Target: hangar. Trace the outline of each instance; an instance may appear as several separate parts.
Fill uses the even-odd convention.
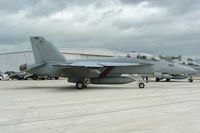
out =
[[[33,57],[33,53],[30,49],[30,51],[9,52],[10,53],[0,53],[0,71],[3,72],[10,71],[14,71],[18,72],[19,70],[19,66],[25,63],[32,64],[30,63],[35,63],[34,56]],[[125,54],[122,52],[111,50],[99,48],[71,48],[69,49],[60,49],[61,53],[68,59],[88,58],[108,57],[110,57]]]

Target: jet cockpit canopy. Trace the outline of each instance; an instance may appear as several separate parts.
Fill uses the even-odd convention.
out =
[[[157,61],[161,61],[160,60],[159,58],[147,53],[127,53],[126,56],[128,58],[135,58],[147,60]]]

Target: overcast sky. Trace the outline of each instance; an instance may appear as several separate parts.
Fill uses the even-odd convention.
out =
[[[36,35],[43,36],[48,40],[52,42],[59,48],[82,48],[93,47],[113,49],[127,52],[136,51],[145,52],[157,55],[159,54],[168,55],[177,55],[179,54],[192,56],[193,55],[200,57],[200,4],[199,0],[119,0],[40,0],[0,0],[0,52],[17,51],[31,49],[29,41],[29,36]]]

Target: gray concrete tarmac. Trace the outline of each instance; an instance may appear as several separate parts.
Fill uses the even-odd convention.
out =
[[[135,83],[120,85],[89,85],[88,88],[81,90],[77,90],[73,84],[68,83],[64,80],[55,80],[35,81],[29,80],[27,81],[0,81],[0,133],[134,133],[200,133],[200,81],[194,81],[193,83],[189,83],[185,80],[181,81],[165,82],[151,82],[147,84],[145,89],[139,89]]]

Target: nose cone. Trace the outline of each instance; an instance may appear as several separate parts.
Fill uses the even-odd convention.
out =
[[[177,74],[188,74],[186,75],[190,74],[189,75],[197,73],[198,71],[190,67],[178,64],[176,64],[174,68],[174,72]]]
[[[198,73],[198,71],[192,68],[188,67],[186,68],[187,74],[194,74]]]
[[[191,74],[189,75],[197,73],[198,71],[190,67],[186,66],[182,66],[183,75],[184,74]]]

